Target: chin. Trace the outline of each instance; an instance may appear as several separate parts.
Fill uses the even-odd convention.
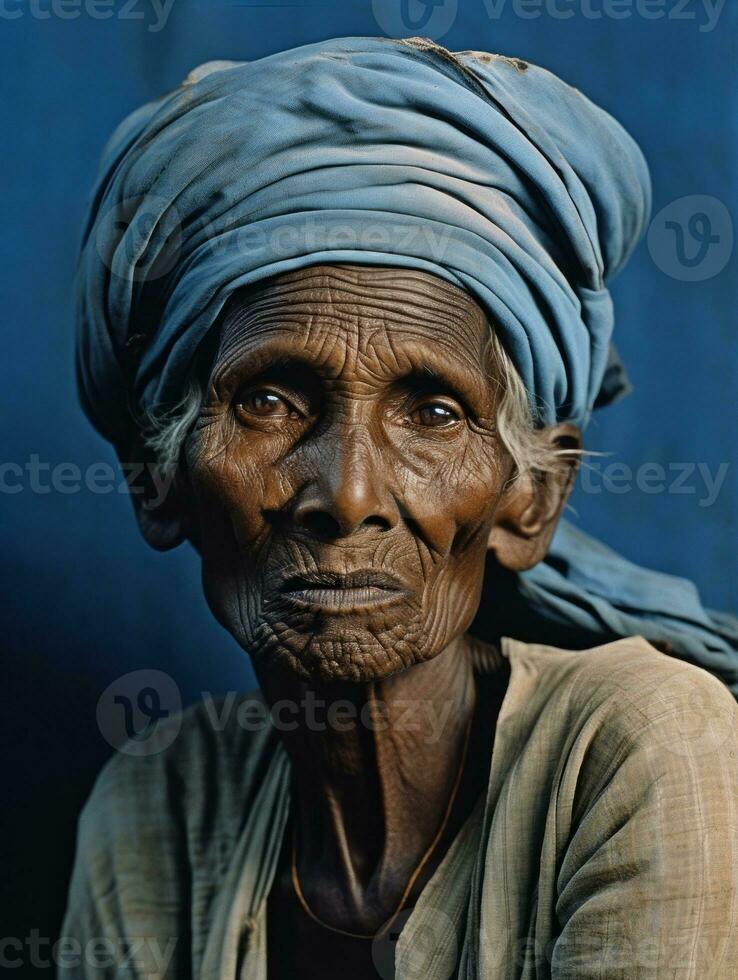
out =
[[[315,602],[300,603],[262,594],[255,602],[253,594],[205,589],[205,593],[212,612],[221,624],[251,658],[257,671],[276,672],[306,681],[366,683],[383,680],[411,667],[430,660],[444,648],[449,639],[438,627],[438,617],[424,615],[422,596],[407,595],[391,600],[363,604],[359,602],[344,603],[339,607],[324,608]]]
[[[325,682],[342,682],[365,683],[385,679],[431,657],[431,651],[422,652],[404,627],[395,629],[377,634],[359,625],[342,622],[338,624],[324,624],[309,632],[285,631],[266,626],[258,631],[250,643],[243,647],[251,656],[256,666],[288,672],[305,680]]]

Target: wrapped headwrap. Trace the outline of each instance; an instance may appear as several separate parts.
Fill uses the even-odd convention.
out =
[[[117,129],[105,151],[80,260],[77,365],[83,406],[100,433],[124,447],[139,418],[178,403],[195,359],[233,290],[281,272],[318,263],[353,262],[424,269],[463,288],[482,306],[529,392],[533,413],[540,425],[568,419],[583,427],[594,407],[608,403],[628,389],[625,375],[611,345],[614,312],[605,282],[623,266],[643,231],[651,207],[648,169],[636,144],[615,120],[551,73],[521,61],[477,52],[452,53],[424,39],[343,38],[297,48],[250,63],[216,62],[194,71],[177,91],[139,109]],[[522,637],[540,617],[576,646],[638,632],[718,674],[738,692],[738,623],[704,611],[691,583],[636,568],[564,523],[558,531],[547,562],[506,582],[514,596],[504,607],[518,612],[504,632]]]

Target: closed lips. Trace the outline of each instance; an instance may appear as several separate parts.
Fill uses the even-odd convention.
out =
[[[406,591],[402,584],[393,576],[370,570],[360,570],[347,573],[323,572],[314,572],[295,575],[285,578],[280,591],[288,598],[301,604],[322,608],[328,611],[346,611],[396,601],[404,595]]]

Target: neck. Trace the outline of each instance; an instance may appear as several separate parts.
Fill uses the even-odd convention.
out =
[[[257,670],[265,698],[273,706],[283,699],[300,705],[298,725],[281,734],[292,763],[300,881],[311,908],[323,920],[343,928],[367,931],[380,927],[399,903],[406,885],[441,829],[457,784],[474,707],[474,682],[470,640],[461,636],[435,658],[385,679],[366,683],[304,681]]]

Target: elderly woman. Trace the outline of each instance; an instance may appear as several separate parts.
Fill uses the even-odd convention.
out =
[[[738,685],[738,629],[730,617],[704,612],[691,584],[637,568],[559,521],[581,452],[581,431],[593,408],[614,400],[627,383],[610,341],[614,316],[604,281],[622,267],[646,223],[650,196],[647,169],[637,146],[613,119],[554,76],[524,62],[477,52],[450,53],[427,40],[331,40],[245,64],[217,62],[195,71],[178,91],[136,112],[108,145],[81,258],[78,368],[84,408],[125,462],[147,463],[174,476],[164,499],[145,479],[132,489],[141,531],[158,550],[190,540],[201,556],[205,595],[216,617],[252,658],[261,690],[223,713],[201,705],[160,726],[145,758],[120,753],[104,769],[83,814],[64,935],[86,943],[103,936],[117,952],[107,966],[69,968],[68,975],[239,978],[669,978],[734,978],[738,951],[738,717],[731,693]]]

